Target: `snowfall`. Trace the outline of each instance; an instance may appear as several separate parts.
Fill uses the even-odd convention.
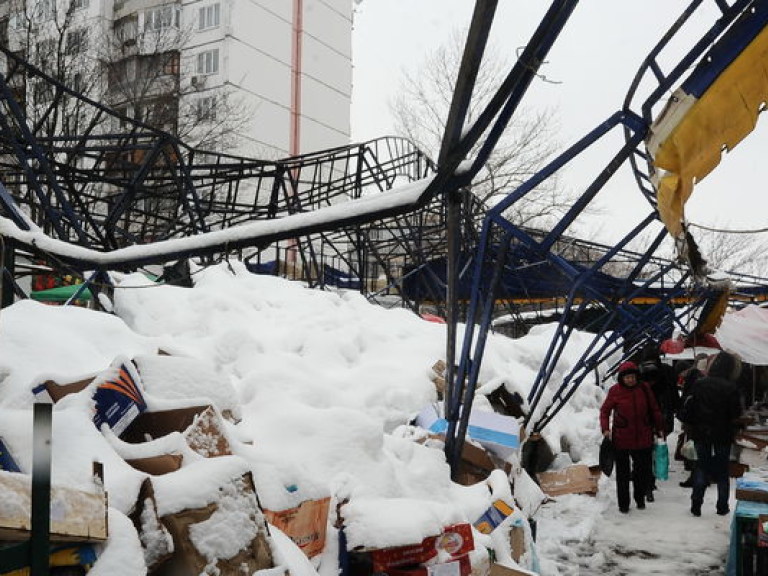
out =
[[[433,365],[445,357],[446,325],[425,320],[408,310],[378,307],[352,291],[320,291],[280,278],[250,274],[239,262],[194,271],[194,288],[155,284],[142,274],[114,275],[113,314],[75,306],[51,306],[24,299],[0,311],[0,435],[23,473],[32,473],[32,389],[45,380],[65,383],[94,378],[84,390],[62,397],[53,408],[52,485],[93,491],[92,461],[102,462],[108,502],[109,538],[97,546],[98,558],[88,574],[94,576],[147,574],[146,551],[130,518],[145,474],[126,464],[127,459],[173,452],[184,455],[180,470],[152,478],[159,515],[206,505],[224,481],[251,472],[261,508],[282,511],[309,500],[331,498],[325,546],[311,561],[279,528],[269,525],[268,539],[278,574],[288,570],[292,576],[338,575],[339,522],[343,522],[348,548],[376,549],[416,544],[453,524],[473,523],[498,499],[515,509],[490,535],[473,530],[474,551],[469,554],[475,573],[482,574],[492,550],[496,563],[544,575],[611,574],[723,574],[732,518],[715,515],[714,490],[709,489],[701,518],[689,514],[689,492],[677,484],[688,474],[673,460],[668,481],[659,481],[656,502],[622,516],[617,510],[614,479],[600,476],[597,495],[571,494],[548,498],[520,467],[518,453],[507,455],[510,473],[497,468],[486,480],[466,487],[452,482],[441,444],[414,424],[416,416],[436,402]],[[149,411],[212,404],[221,418],[232,454],[208,459],[188,449],[180,433],[139,444],[124,443],[106,424],[99,429],[93,424],[93,391],[122,364],[130,366]],[[492,411],[486,395],[501,386],[526,398],[555,328],[544,324],[518,340],[492,333],[484,354],[473,412]],[[544,438],[558,450],[553,467],[596,463],[600,438],[598,411],[611,380],[585,382],[544,431]],[[212,516],[193,539],[211,562],[232,556],[254,532],[232,513]],[[553,388],[593,338],[577,332],[571,339],[552,379]],[[523,525],[527,549],[516,564],[511,553],[509,526]]]

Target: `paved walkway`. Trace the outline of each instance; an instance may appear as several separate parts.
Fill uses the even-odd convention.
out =
[[[537,540],[542,576],[579,576],[606,574],[611,576],[649,574],[692,576],[724,574],[730,530],[731,514],[722,517],[715,514],[716,489],[713,485],[707,490],[701,518],[690,515],[690,489],[681,488],[678,483],[688,476],[681,462],[671,461],[669,481],[657,482],[656,502],[647,504],[645,510],[631,509],[629,515],[620,514],[616,502],[614,478],[601,477],[598,497],[571,495],[558,497],[556,501],[544,505],[538,514]],[[731,509],[735,507],[734,484],[732,479]],[[670,451],[674,445],[674,437],[669,437]]]

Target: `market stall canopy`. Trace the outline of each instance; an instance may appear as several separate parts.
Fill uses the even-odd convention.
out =
[[[661,219],[672,236],[678,239],[683,231],[684,205],[692,193],[694,183],[701,180],[720,163],[722,151],[732,149],[753,130],[768,94],[768,4],[760,3],[751,11],[746,11],[723,36],[675,93],[652,127],[647,145],[661,176],[657,186],[658,208]]]
[[[720,326],[715,335],[723,349],[737,354],[744,361],[754,365],[768,365],[768,310],[755,305],[749,305],[739,311],[726,313]]]
[[[66,302],[82,288],[82,284],[75,284],[73,285],[61,286],[45,290],[35,291],[31,292],[30,297],[34,300],[44,302]],[[89,300],[93,297],[90,291],[86,286],[78,296],[76,300]]]

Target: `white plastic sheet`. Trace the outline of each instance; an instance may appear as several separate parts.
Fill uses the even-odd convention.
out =
[[[754,365],[768,365],[768,310],[755,305],[749,305],[739,311],[726,313],[720,326],[716,332],[715,336],[724,350],[737,354],[742,360]]]

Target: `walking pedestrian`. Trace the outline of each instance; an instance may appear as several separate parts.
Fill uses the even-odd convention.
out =
[[[644,509],[647,495],[652,481],[652,452],[655,433],[662,439],[664,427],[659,407],[650,388],[639,379],[639,369],[635,363],[627,361],[619,366],[617,383],[610,388],[600,411],[600,423],[602,432],[605,437],[611,437],[615,451],[615,467],[618,505],[621,513],[628,513],[630,505],[630,479],[632,482],[633,496],[638,509]]]
[[[690,460],[683,455],[683,446],[690,438],[689,426],[682,420],[686,419],[685,413],[690,406],[689,401],[696,380],[704,376],[703,367],[706,366],[707,355],[699,353],[696,357],[694,361],[680,365],[677,383],[681,398],[677,416],[681,421],[681,430],[678,435],[677,444],[675,452],[675,459],[683,462],[685,470],[689,472],[688,478],[679,483],[680,487],[693,488],[695,460]]]
[[[716,511],[719,516],[729,514],[729,460],[731,447],[743,409],[741,397],[735,382],[741,372],[741,363],[737,356],[721,351],[713,360],[705,376],[696,380],[685,408],[683,418],[695,446],[697,459],[694,471],[694,479],[691,500],[691,513],[695,516],[700,516],[704,496],[710,477],[717,485]]]

